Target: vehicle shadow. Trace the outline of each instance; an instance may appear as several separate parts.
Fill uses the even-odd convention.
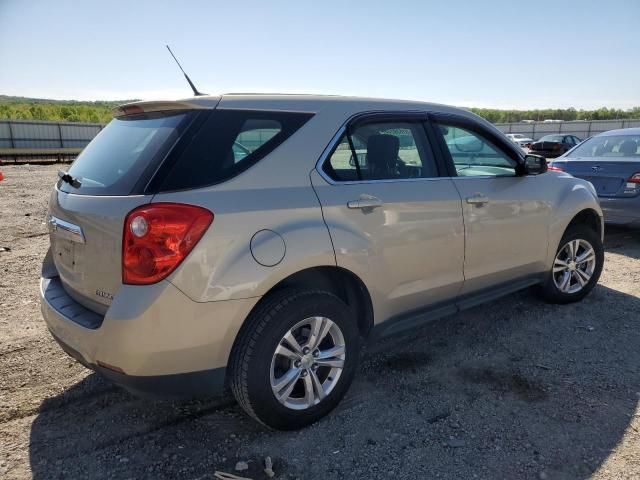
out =
[[[605,228],[605,236],[604,241],[605,251],[623,255],[640,260],[640,228],[634,228],[608,225]]]
[[[212,478],[215,470],[233,472],[237,460],[249,460],[250,470],[236,473],[251,478],[265,478],[260,462],[268,454],[274,459],[276,473],[293,478],[472,478],[545,478],[585,478],[598,469],[620,443],[638,407],[640,391],[640,339],[637,314],[640,309],[640,298],[599,285],[582,303],[564,306],[542,304],[529,290],[424,326],[418,334],[385,342],[383,350],[364,359],[351,391],[333,414],[303,432],[269,432],[242,414],[237,406],[226,401],[184,402],[151,402],[132,397],[92,374],[57,397],[45,399],[31,428],[30,463],[34,479],[65,477],[116,478]]]

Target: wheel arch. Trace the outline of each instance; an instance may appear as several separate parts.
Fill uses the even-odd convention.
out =
[[[346,269],[335,266],[317,266],[301,270],[290,275],[281,280],[269,289],[262,298],[251,310],[239,329],[230,352],[231,356],[240,338],[243,334],[248,324],[248,319],[254,311],[261,307],[262,303],[274,293],[288,288],[303,289],[317,289],[327,291],[335,295],[343,301],[353,310],[359,332],[363,338],[367,338],[371,332],[374,322],[373,304],[368,290],[363,281],[354,273]]]
[[[585,208],[574,215],[570,222],[566,225],[565,231],[571,227],[578,224],[583,225],[587,225],[592,229],[599,235],[602,240],[603,236],[604,230],[602,218],[593,208]]]

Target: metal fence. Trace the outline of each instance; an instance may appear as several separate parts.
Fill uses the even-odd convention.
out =
[[[103,124],[91,123],[56,122],[24,120],[0,120],[0,160],[34,159],[34,158],[59,160],[72,159],[95,137],[104,126]],[[640,127],[640,119],[624,120],[565,121],[561,122],[504,123],[496,124],[497,128],[506,133],[520,133],[536,140],[545,135],[562,133],[571,134],[583,139],[605,131],[622,128]]]
[[[0,120],[0,149],[29,149],[84,148],[97,134],[105,126],[101,124],[20,120]]]
[[[519,133],[536,140],[545,135],[552,134],[569,134],[574,135],[582,139],[610,130],[635,127],[640,127],[640,119],[627,119],[623,120],[604,120],[582,121],[542,122],[534,122],[502,123],[496,124],[496,127],[505,133]]]

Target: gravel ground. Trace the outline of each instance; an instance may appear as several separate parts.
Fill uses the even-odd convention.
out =
[[[302,432],[269,432],[244,416],[236,404],[221,399],[198,402],[152,402],[138,399],[105,382],[67,357],[50,337],[39,313],[38,284],[40,264],[48,243],[44,221],[48,197],[58,166],[2,166],[6,179],[0,183],[0,247],[11,247],[0,255],[0,478],[212,478],[216,470],[233,472],[237,461],[247,461],[250,469],[236,474],[256,479],[267,478],[261,469],[264,456],[272,457],[277,478],[325,479],[340,478],[536,478],[640,478],[640,263],[640,232],[610,228],[606,237],[606,265],[600,284],[584,302],[568,306],[545,305],[528,290],[428,325],[414,335],[389,341],[364,359],[354,385],[340,407],[327,418]]]

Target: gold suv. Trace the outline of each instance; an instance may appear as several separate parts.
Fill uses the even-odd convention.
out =
[[[592,184],[562,172],[548,171],[545,159],[524,153],[490,124],[466,110],[425,103],[389,100],[293,95],[226,95],[200,97],[174,102],[138,102],[119,107],[113,120],[86,148],[52,190],[49,208],[51,246],[44,262],[41,284],[42,314],[53,336],[71,356],[115,383],[140,394],[174,397],[221,394],[227,386],[247,413],[268,426],[280,429],[300,428],[328,414],[343,397],[355,374],[361,345],[535,284],[547,301],[563,303],[581,300],[597,283],[603,264],[603,216]]]

